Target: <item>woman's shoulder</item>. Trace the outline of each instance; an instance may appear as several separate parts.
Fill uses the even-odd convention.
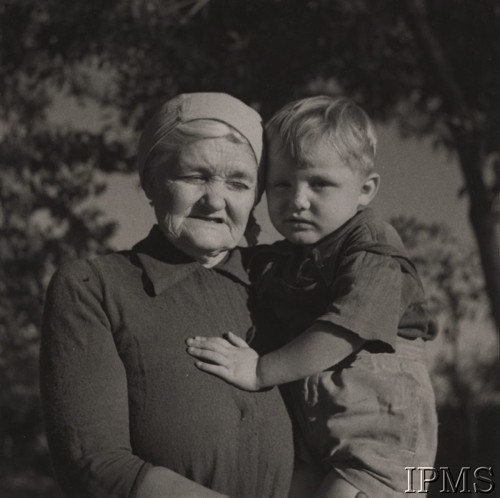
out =
[[[131,255],[131,251],[120,251],[103,255],[71,260],[65,262],[56,270],[51,279],[51,286],[73,286],[85,283],[90,286],[93,282],[108,280],[118,273],[123,273],[123,269],[130,264]]]

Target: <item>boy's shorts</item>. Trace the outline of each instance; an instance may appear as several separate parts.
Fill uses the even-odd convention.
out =
[[[406,467],[429,466],[434,465],[437,443],[437,422],[434,393],[424,361],[424,342],[420,339],[410,340],[398,338],[396,353],[370,353],[363,350],[339,370],[326,371],[289,385],[288,394],[292,409],[310,455],[327,471],[334,469],[347,481],[370,497],[402,496],[408,483]]]

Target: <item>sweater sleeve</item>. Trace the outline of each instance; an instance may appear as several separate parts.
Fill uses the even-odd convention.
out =
[[[56,477],[65,495],[72,497],[125,497],[132,496],[151,466],[133,454],[130,442],[126,372],[115,347],[112,331],[102,304],[100,283],[87,262],[80,261],[64,266],[54,275],[47,293],[42,329],[40,360],[40,382],[47,437]]]

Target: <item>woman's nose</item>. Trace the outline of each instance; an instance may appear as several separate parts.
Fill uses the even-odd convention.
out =
[[[214,212],[219,211],[225,208],[226,202],[224,194],[224,188],[219,185],[212,185],[207,188],[200,201],[202,205],[207,209]]]

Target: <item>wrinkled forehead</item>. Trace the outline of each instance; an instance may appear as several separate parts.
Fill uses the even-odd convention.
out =
[[[196,140],[189,143],[180,148],[177,154],[173,155],[167,152],[158,154],[161,162],[161,157],[168,159],[170,165],[170,169],[186,169],[210,172],[238,171],[249,176],[256,176],[259,168],[251,148],[246,141],[240,141],[232,139],[230,135]]]

